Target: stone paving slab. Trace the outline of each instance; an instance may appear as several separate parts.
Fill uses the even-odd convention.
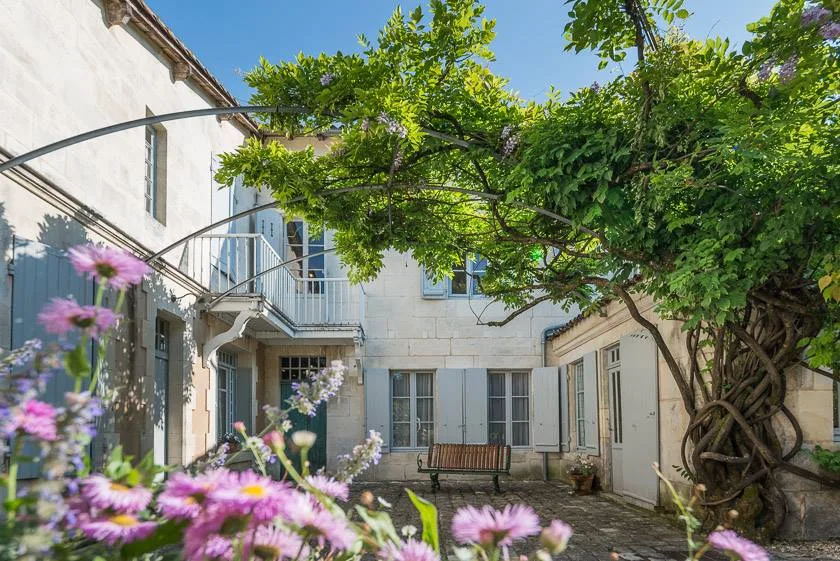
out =
[[[686,557],[685,537],[679,528],[660,514],[627,505],[598,495],[578,496],[571,494],[568,486],[559,482],[502,482],[502,494],[494,494],[491,481],[477,478],[470,481],[441,481],[442,489],[433,494],[429,483],[413,481],[381,483],[357,483],[352,487],[351,502],[356,503],[362,491],[368,490],[391,504],[391,514],[397,528],[410,524],[420,528],[421,524],[417,513],[403,489],[408,488],[436,505],[440,515],[442,551],[450,551],[454,544],[451,537],[450,521],[456,510],[465,505],[481,506],[487,504],[499,509],[507,504],[528,504],[536,510],[543,524],[555,518],[562,519],[571,525],[575,532],[568,549],[559,559],[574,561],[610,561],[613,552],[623,561],[684,561]],[[802,556],[787,552],[771,555],[774,560],[812,559],[820,561],[837,558]],[[517,551],[530,552],[537,548],[537,538],[518,543]],[[725,561],[726,557],[717,554],[705,556],[710,561]]]

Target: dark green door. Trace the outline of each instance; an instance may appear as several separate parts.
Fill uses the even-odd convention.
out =
[[[296,411],[291,411],[290,418],[293,427],[286,437],[287,453],[296,468],[300,467],[299,454],[291,439],[291,435],[297,430],[307,430],[316,434],[317,438],[313,449],[309,451],[310,470],[314,473],[319,469],[326,466],[326,435],[327,423],[326,404],[321,404],[318,408],[315,416],[311,417],[302,414]],[[286,403],[293,393],[292,383],[282,382],[281,387],[281,403]]]

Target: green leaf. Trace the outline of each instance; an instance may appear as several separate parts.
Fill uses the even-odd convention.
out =
[[[439,554],[439,543],[438,514],[435,505],[428,501],[418,496],[407,487],[405,490],[413,504],[419,513],[421,518],[423,529],[421,538]]]
[[[144,539],[124,545],[120,551],[120,555],[121,559],[134,559],[157,550],[165,546],[180,543],[187,522],[181,521],[167,521],[158,526],[152,535]]]
[[[690,14],[688,10],[684,8],[681,9],[680,9],[676,12],[676,16],[681,19],[685,19],[689,17]]]
[[[73,350],[64,355],[64,364],[66,371],[74,377],[89,377],[91,372],[91,367],[86,348],[81,344],[76,346]]]
[[[400,538],[389,515],[385,512],[370,510],[360,505],[356,505],[356,511],[376,536],[378,542],[383,543],[387,541],[400,542]]]

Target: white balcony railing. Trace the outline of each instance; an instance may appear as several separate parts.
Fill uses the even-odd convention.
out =
[[[267,302],[296,326],[346,326],[361,325],[364,301],[361,285],[352,285],[347,278],[329,278],[301,279],[285,266],[280,266],[283,260],[261,234],[210,234],[197,237],[188,242],[181,262],[187,273],[206,288],[209,294],[219,295],[229,291],[233,294],[263,295]]]

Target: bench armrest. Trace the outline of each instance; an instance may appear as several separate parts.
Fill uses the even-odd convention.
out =
[[[422,457],[422,452],[417,454],[417,462],[418,470],[423,468],[422,460],[421,455]]]

